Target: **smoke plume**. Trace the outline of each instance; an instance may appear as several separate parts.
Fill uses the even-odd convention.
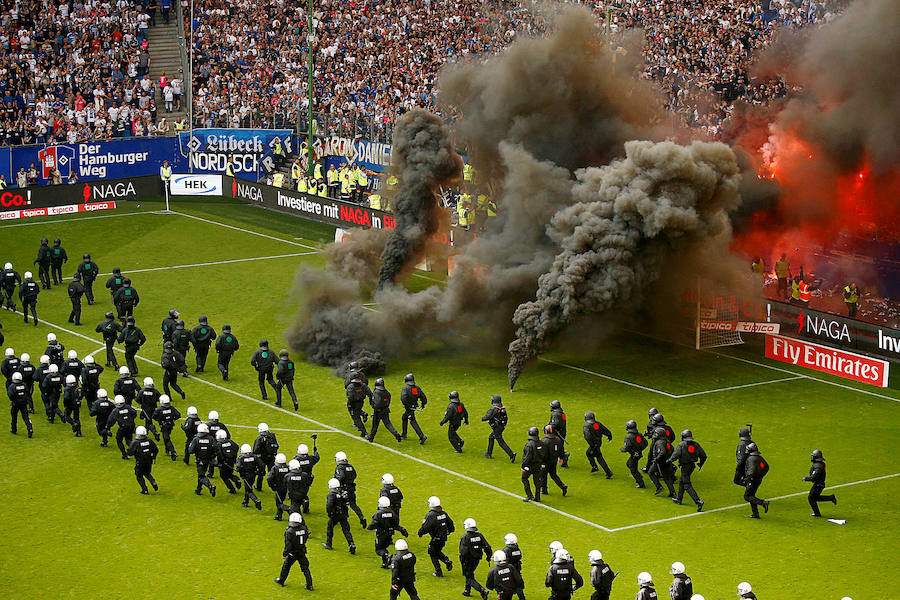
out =
[[[414,264],[422,255],[427,238],[437,231],[441,213],[437,199],[438,187],[460,177],[463,162],[453,149],[448,131],[439,117],[423,109],[413,109],[398,119],[393,140],[391,158],[391,170],[400,180],[391,202],[397,223],[384,248],[379,279],[379,288],[394,282],[401,270]]]
[[[667,259],[684,257],[686,249],[695,244],[708,244],[713,238],[729,231],[727,212],[739,205],[738,187],[740,178],[734,153],[725,145],[696,142],[686,148],[670,142],[656,143],[631,141],[625,144],[626,158],[602,167],[579,170],[573,192],[576,203],[556,213],[550,222],[549,235],[561,249],[549,271],[540,277],[535,300],[521,304],[512,317],[517,328],[515,340],[509,345],[510,359],[508,369],[511,390],[527,361],[545,351],[555,335],[586,313],[602,313],[622,304],[640,302],[644,290],[657,279]],[[720,250],[727,251],[726,237]]]

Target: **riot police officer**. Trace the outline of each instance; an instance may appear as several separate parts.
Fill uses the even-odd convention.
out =
[[[135,423],[137,415],[136,410],[131,406],[126,403],[125,398],[120,395],[115,395],[114,400],[115,405],[109,415],[105,428],[109,431],[114,424],[117,425],[116,438],[117,445],[120,450],[122,459],[128,459],[126,452],[127,448],[126,444],[130,445],[135,431]]]
[[[259,347],[252,357],[250,363],[258,373],[258,382],[263,402],[268,400],[267,391],[265,385],[267,381],[274,391],[276,387],[273,377],[273,372],[276,358],[273,352],[269,349],[267,339],[262,339],[259,343]]]
[[[11,403],[11,422],[10,433],[17,434],[18,415],[21,414],[22,419],[27,429],[29,439],[33,437],[33,426],[30,420],[28,412],[28,399],[30,395],[28,387],[23,381],[23,377],[20,372],[16,372],[11,375],[10,383],[6,389],[7,395]]]
[[[545,581],[545,587],[550,588],[551,592],[550,600],[570,600],[574,591],[583,586],[584,582],[581,576],[574,567],[569,553],[564,549],[557,550],[557,552],[552,564],[549,569]]]
[[[550,401],[551,414],[548,424],[552,426],[555,433],[566,443],[567,441],[567,424],[566,415],[561,406],[561,404],[558,400]],[[561,467],[568,468],[568,463],[569,453],[564,451]]]
[[[258,497],[253,492],[253,483],[257,476],[265,471],[265,467],[258,457],[253,453],[252,448],[248,443],[241,446],[241,453],[237,458],[237,470],[240,475],[244,485],[244,499],[241,506],[248,507],[251,500],[255,505],[257,510],[261,510],[262,504]]]
[[[78,326],[82,325],[80,320],[82,307],[81,302],[81,297],[85,294],[85,289],[80,280],[80,275],[76,272],[68,286],[67,291],[72,307],[72,309],[68,318],[68,322]],[[60,276],[60,283],[63,281]]]
[[[123,286],[115,292],[112,299],[117,311],[117,317],[121,320],[125,320],[125,318],[133,316],[134,310],[139,304],[140,298],[137,290],[132,287],[130,278],[127,277],[122,279]]]
[[[648,440],[652,440],[656,428],[654,418],[658,411],[655,407],[651,407],[648,411],[648,422],[645,429],[644,439]],[[647,473],[649,469],[651,458],[649,451],[648,453],[646,465],[642,469],[643,472]]]
[[[354,378],[348,384],[345,389],[347,401],[347,409],[353,422],[354,426],[363,438],[368,436],[364,422],[368,419],[368,414],[362,408],[367,397],[371,403],[373,395],[368,386],[358,378]]]
[[[286,457],[283,453],[279,453],[275,456],[274,463],[266,478],[269,486],[273,491],[275,495],[276,513],[274,520],[281,521],[283,512],[290,512],[290,507],[283,504],[287,496],[285,478],[290,470],[286,463]]]
[[[120,268],[115,267],[112,274],[106,281],[105,287],[110,290],[111,299],[114,305],[115,303],[115,295],[118,290],[123,287],[124,276],[122,276]]]
[[[48,238],[41,238],[41,243],[37,253],[37,258],[33,261],[33,265],[38,265],[38,272],[40,284],[42,289],[51,289],[50,275],[51,255]]]
[[[202,314],[198,320],[198,325],[194,327],[191,333],[191,341],[193,345],[196,356],[196,372],[203,372],[204,371],[207,358],[210,347],[216,338],[216,333],[214,329],[209,326],[207,316]]]
[[[335,454],[335,460],[336,464],[334,474],[334,478],[341,482],[342,490],[346,495],[348,499],[348,505],[358,517],[363,528],[366,528],[366,521],[361,510],[356,502],[356,483],[357,473],[354,467],[350,464],[346,455],[342,450]]]
[[[524,582],[519,571],[508,562],[506,553],[502,550],[498,550],[493,553],[493,561],[495,565],[488,573],[486,583],[486,588],[490,590],[494,590],[498,592],[497,600],[511,600],[514,596],[522,591],[524,587]]]
[[[4,360],[0,364],[0,373],[5,379],[7,388],[12,382],[12,375],[19,370],[21,362],[20,358],[16,356],[13,348],[6,348],[4,356]]]
[[[591,565],[590,578],[590,583],[594,590],[590,600],[609,600],[612,584],[617,575],[603,559],[601,551],[595,550],[591,550],[588,556]]]
[[[217,367],[221,374],[224,382],[228,380],[230,361],[233,355],[239,348],[239,344],[237,338],[233,335],[230,324],[224,324],[222,334],[217,337],[215,344],[215,349],[217,353]]]
[[[620,451],[628,454],[626,465],[635,481],[635,487],[641,489],[646,487],[638,465],[643,452],[649,444],[647,438],[638,432],[637,425],[634,420],[629,420],[626,424],[626,435],[623,446]]]
[[[328,480],[328,488],[329,492],[326,498],[326,513],[328,518],[326,532],[326,541],[321,545],[328,550],[332,550],[333,534],[335,525],[339,525],[348,544],[350,553],[355,555],[356,547],[352,535],[348,520],[349,512],[349,507],[346,495],[342,492],[340,482],[334,478]]]
[[[169,312],[167,317],[161,322],[162,342],[164,343],[168,341],[172,341],[172,337],[180,314],[176,309],[171,309]]]
[[[415,412],[420,409],[424,409],[427,402],[427,397],[422,389],[416,384],[413,373],[409,373],[404,377],[405,383],[401,393],[401,403],[404,408],[404,413],[402,417],[402,429],[401,438],[406,439],[408,426],[410,424],[420,439],[420,444],[424,444],[427,438],[423,433],[416,419]]]
[[[181,414],[175,407],[171,405],[170,397],[163,393],[159,398],[159,405],[153,413],[152,418],[158,423],[166,454],[170,456],[172,461],[177,460],[177,453],[171,438],[171,433],[177,420],[181,418]]]
[[[739,442],[736,448],[736,466],[734,478],[734,483],[743,487],[744,477],[745,473],[746,461],[748,455],[747,446],[753,442],[751,438],[751,429],[748,427],[744,427],[739,430]]]
[[[88,408],[90,408],[97,396],[97,392],[100,388],[100,383],[99,378],[105,368],[95,363],[93,355],[88,354],[84,359],[84,367],[80,375],[81,379],[83,396]]]
[[[518,544],[518,540],[516,535],[512,533],[509,533],[504,536],[504,542],[505,546],[503,550],[509,564],[512,566],[521,574],[522,570],[522,560],[523,556]],[[524,595],[520,594],[520,598]]]
[[[93,284],[99,273],[99,269],[96,263],[91,260],[91,255],[86,252],[83,256],[83,260],[78,266],[77,271],[81,276],[82,281],[85,288],[85,295],[87,299],[88,305],[94,305]]]
[[[101,447],[107,447],[110,434],[107,424],[110,415],[115,405],[108,399],[106,389],[100,388],[96,392],[96,398],[90,408],[90,416],[94,416],[96,420],[95,426],[98,433],[102,440],[100,444]]]
[[[137,393],[136,399],[140,409],[147,430],[154,435],[156,441],[160,441],[160,436],[153,423],[153,419],[162,394],[155,386],[152,377],[145,377],[143,380],[143,386]]]
[[[389,570],[391,557],[387,549],[393,542],[393,536],[396,531],[400,531],[405,537],[408,537],[408,531],[400,524],[397,516],[392,509],[390,503],[390,499],[381,495],[378,499],[378,508],[372,517],[368,525],[367,529],[375,532],[375,552],[382,560],[381,568]]]
[[[174,349],[174,344],[170,341],[164,343],[164,350],[160,362],[164,370],[163,385],[164,392],[171,397],[170,386],[181,395],[182,399],[186,398],[184,391],[178,386],[178,375],[181,374],[187,377],[187,369],[183,355]]]
[[[40,383],[40,388],[45,409],[47,421],[50,423],[54,422],[55,416],[59,416],[62,422],[66,423],[66,417],[60,409],[59,404],[60,397],[64,383],[64,380],[56,364],[49,364],[46,373]]]
[[[383,474],[381,479],[382,487],[379,493],[381,497],[387,497],[390,501],[390,506],[396,516],[399,524],[400,513],[402,506],[403,495],[401,491],[394,483],[394,476],[390,473]]]
[[[289,470],[284,479],[287,497],[290,501],[290,512],[301,512],[304,504],[308,501],[308,494],[313,478],[310,474],[301,469],[298,460],[291,460],[288,464]]]
[[[63,393],[63,403],[65,411],[64,421],[67,421],[71,426],[75,437],[82,437],[80,418],[80,409],[82,401],[82,393],[77,384],[77,376],[70,374],[65,376],[65,387]]]
[[[462,424],[469,425],[469,419],[467,411],[460,399],[458,391],[452,391],[449,395],[449,403],[444,416],[438,426],[448,425],[448,438],[451,445],[456,453],[461,453],[464,442],[457,433]]]
[[[276,375],[277,382],[275,386],[276,398],[276,406],[281,406],[281,392],[286,386],[293,402],[295,411],[298,410],[299,406],[293,385],[293,381],[295,373],[294,362],[290,360],[289,353],[286,349],[282,349],[279,353],[279,359],[276,369]]]
[[[542,477],[542,488],[541,493],[548,494],[548,479],[552,479],[557,486],[561,489],[563,496],[566,496],[568,488],[562,481],[557,472],[557,466],[561,461],[565,452],[562,439],[558,436],[550,425],[545,425],[543,429],[544,431],[544,436],[542,440],[544,447],[545,456],[544,471]]]
[[[122,395],[127,405],[131,406],[137,395],[140,388],[138,383],[129,371],[128,367],[123,366],[119,368],[119,377],[114,384],[113,391],[114,396]]]
[[[186,437],[185,442],[183,463],[189,464],[190,451],[191,444],[197,433],[198,428],[201,423],[195,406],[189,406],[186,412],[187,416],[181,427]]]
[[[106,347],[106,366],[118,369],[118,364],[115,356],[114,347],[122,327],[116,320],[112,312],[105,313],[105,320],[96,327],[95,331],[102,334]]]
[[[369,383],[369,379],[365,371],[361,367],[358,361],[353,361],[348,364],[344,380],[344,387],[346,387],[351,381],[355,379],[360,381],[366,385]]]
[[[693,595],[692,579],[685,573],[685,567],[683,563],[679,562],[674,562],[671,566],[670,572],[674,576],[673,581],[670,586],[669,593],[672,600],[690,600]]]
[[[34,414],[34,409],[32,396],[33,392],[35,367],[30,362],[30,355],[27,353],[23,353],[19,360],[19,364],[16,370],[22,375],[22,382],[26,387],[28,392],[27,397],[28,411],[30,414]]]
[[[19,273],[14,270],[12,263],[6,262],[3,270],[0,274],[0,291],[2,291],[2,298],[0,298],[5,304],[6,308],[12,311],[16,311],[15,297],[14,295],[16,287],[22,283],[22,279]]]
[[[443,551],[449,535],[455,531],[455,525],[451,518],[442,508],[440,500],[437,496],[432,496],[426,501],[429,509],[417,534],[420,538],[427,534],[431,537],[428,547],[428,553],[434,567],[433,577],[444,577],[441,567],[442,563],[448,571],[452,570],[453,563]]]
[[[130,442],[126,451],[127,455],[135,457],[135,463],[134,470],[136,478],[141,488],[141,494],[149,494],[144,478],[148,480],[155,491],[158,491],[158,485],[152,474],[152,466],[158,453],[158,448],[154,441],[147,437],[147,430],[142,426],[138,426],[135,431],[135,439]]]
[[[657,594],[650,573],[646,572],[640,572],[637,577],[637,582],[639,586],[639,590],[634,600],[657,600]]]
[[[761,455],[756,444],[752,442],[747,445],[747,457],[745,463],[744,483],[745,489],[744,499],[750,504],[752,512],[749,516],[756,519],[760,518],[758,510],[758,506],[763,506],[767,514],[769,506],[769,501],[757,498],[756,493],[764,477],[769,472],[769,467],[768,463]]]
[[[34,325],[38,326],[38,320],[36,312],[37,299],[40,292],[40,287],[33,281],[31,272],[24,272],[24,279],[19,288],[19,297],[23,306],[24,323],[28,324],[28,313],[30,308],[33,317]]]
[[[747,582],[741,582],[737,587],[737,593],[741,600],[754,600],[758,599],[752,590],[752,586]]]
[[[190,349],[191,339],[191,332],[185,328],[184,320],[178,320],[172,333],[172,342],[176,351],[186,358]]]
[[[526,444],[523,451],[523,456],[521,464],[522,476],[521,476],[526,496],[523,500],[527,502],[533,501],[540,502],[540,495],[542,486],[542,475],[544,466],[545,454],[545,449],[542,442],[539,439],[539,432],[537,427],[531,427],[528,431],[529,439]],[[532,494],[529,479],[533,480],[536,493]]]
[[[491,546],[482,533],[478,531],[475,519],[466,518],[463,525],[465,532],[460,538],[459,549],[459,555],[461,567],[465,581],[464,595],[469,597],[471,588],[477,590],[484,600],[488,598],[488,591],[475,579],[475,571],[482,557],[489,561],[493,551]]]
[[[684,430],[681,434],[682,440],[675,449],[668,461],[673,464],[678,463],[680,470],[679,487],[677,497],[672,501],[681,505],[685,491],[692,498],[697,506],[697,512],[702,511],[704,503],[699,497],[691,482],[691,475],[696,467],[700,471],[708,457],[700,444],[695,441],[690,430]],[[689,598],[690,594],[684,597]]]
[[[55,364],[60,371],[65,361],[65,348],[57,338],[56,333],[47,333],[47,340],[48,344],[44,352],[44,354],[48,356],[50,364]]]
[[[396,600],[399,596],[401,591],[406,591],[411,600],[420,600],[415,585],[415,569],[416,557],[408,548],[408,544],[405,539],[400,539],[395,542],[394,546],[396,552],[391,561],[391,587],[389,595],[389,600]]]
[[[276,455],[278,454],[279,446],[276,435],[269,430],[269,426],[263,422],[257,425],[258,436],[254,442],[252,450],[255,455],[259,458],[264,467],[257,476],[255,488],[259,491],[262,489],[262,480],[274,465]]]
[[[61,270],[62,266],[68,259],[66,250],[62,247],[60,238],[54,238],[53,246],[50,252],[50,262],[53,284],[58,285],[63,283],[63,278]]]
[[[669,497],[675,499],[676,495],[673,484],[674,478],[674,470],[668,460],[673,450],[671,444],[668,440],[666,434],[666,430],[662,427],[657,427],[654,432],[653,442],[650,452],[650,466],[648,470],[648,475],[656,487],[655,496],[663,491],[660,481],[662,480],[666,485],[669,491]]]
[[[289,516],[289,525],[284,534],[285,542],[283,552],[284,561],[282,566],[280,575],[273,580],[279,585],[284,586],[294,561],[298,563],[305,577],[307,590],[313,590],[313,584],[308,560],[306,555],[307,551],[306,545],[309,537],[309,530],[304,523],[302,516],[298,511]]]
[[[605,427],[602,423],[596,421],[594,412],[588,412],[584,415],[585,423],[583,427],[583,435],[588,447],[586,455],[591,465],[591,473],[599,471],[598,462],[605,472],[607,480],[613,476],[602,454],[602,438],[605,436],[610,442],[612,439],[612,435],[609,429]]]
[[[131,374],[135,376],[139,373],[135,357],[137,353],[146,341],[146,337],[140,328],[136,327],[134,316],[128,316],[125,320],[125,327],[120,331],[118,339],[119,343],[124,343],[126,363]],[[123,288],[119,292],[128,290],[130,288]]]
[[[78,359],[76,350],[69,350],[67,355],[68,357],[66,361],[62,364],[61,371],[64,376],[71,375],[75,376],[77,380],[80,376],[84,368],[84,363]]]
[[[825,501],[830,501],[836,505],[836,498],[834,494],[828,495],[821,495],[825,487],[826,475],[826,467],[822,452],[816,448],[811,454],[811,460],[812,464],[809,471],[809,475],[803,478],[803,481],[812,482],[812,487],[808,496],[808,501],[813,511],[810,516],[817,517],[821,516],[818,506],[818,502]]]
[[[201,422],[196,425],[196,434],[191,441],[185,459],[191,454],[195,456],[197,475],[197,485],[194,493],[198,496],[202,494],[202,488],[205,487],[209,490],[211,496],[215,498],[216,490],[216,486],[211,484],[207,476],[208,469],[211,462],[215,457],[217,450],[217,445],[214,439],[210,435],[208,426]],[[188,411],[189,417],[191,412],[189,407]]]
[[[313,444],[313,454],[309,455],[309,450],[307,444],[299,444],[297,450],[297,455],[294,456],[294,460],[297,460],[300,466],[300,470],[309,474],[311,480],[314,479],[313,469],[320,459],[316,444],[317,434],[312,434]],[[303,513],[309,513],[309,501],[307,497],[303,507]]]
[[[502,397],[496,394],[491,397],[491,406],[482,418],[482,422],[487,422],[491,428],[491,434],[489,434],[487,451],[484,456],[491,459],[495,440],[509,457],[511,462],[515,462],[516,455],[507,444],[503,438],[503,433],[508,423],[508,415],[506,410],[502,403]]]
[[[378,378],[375,382],[374,390],[369,398],[370,405],[373,410],[372,417],[373,421],[371,429],[366,438],[369,442],[373,442],[380,423],[383,423],[386,429],[396,438],[397,442],[401,442],[401,437],[393,425],[390,419],[390,408],[391,396],[390,392],[386,390],[383,378]]]

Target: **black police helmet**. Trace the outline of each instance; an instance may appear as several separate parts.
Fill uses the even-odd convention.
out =
[[[105,313],[105,317],[108,319],[113,319],[114,317],[114,313],[110,311]]]
[[[637,425],[636,421],[632,420],[630,420],[626,422],[626,430],[637,430]]]
[[[53,243],[54,243],[55,246],[60,246],[61,244],[61,239],[59,238],[55,238]]]
[[[384,385],[384,380],[383,378],[379,378],[375,380],[375,386],[379,387],[383,387]]]
[[[681,439],[684,440],[693,438],[691,430],[687,429],[681,432]]]
[[[411,373],[409,373],[405,375],[404,379],[406,383],[414,383],[414,375]]]
[[[179,320],[177,321],[176,322],[176,327],[180,328],[184,328],[185,324],[183,320]]]
[[[77,281],[79,281],[81,278],[81,274],[77,272],[73,275],[73,279]]]
[[[359,369],[359,364],[357,361],[353,361],[349,363],[349,368],[352,369]]]
[[[45,237],[44,236],[41,240],[41,245],[47,245],[48,243],[48,239]]]
[[[279,357],[286,358],[288,358],[289,354],[289,352],[287,349],[283,349],[279,351]]]
[[[816,449],[812,451],[811,456],[812,459],[821,459],[823,458],[823,454],[821,450]]]
[[[121,269],[117,267],[113,269],[113,273],[117,275],[121,274]]]
[[[528,431],[528,436],[534,438],[535,438],[539,435],[539,431],[537,427],[530,427]]]
[[[663,423],[664,421],[664,416],[660,413],[658,413],[653,416],[653,422],[657,424]]]
[[[179,314],[179,312],[175,309],[171,309],[169,312],[169,316],[170,318],[174,318],[178,316]]]
[[[130,278],[124,278],[123,281],[123,285],[127,287],[131,285],[131,281]]]
[[[739,430],[739,437],[742,438],[749,438],[751,434],[750,430],[748,428],[744,427]]]
[[[91,259],[91,255],[89,253],[86,253],[82,255],[84,260],[89,260]]]
[[[595,420],[595,413],[591,411],[584,413],[584,417],[585,421]]]
[[[649,409],[648,414],[648,418],[652,419],[654,415],[655,415],[659,412],[658,411],[655,407],[653,407]]]
[[[136,321],[135,322],[135,317],[131,316],[128,316],[126,319],[126,323],[130,325],[134,325]]]
[[[199,323],[204,324],[206,324],[208,320],[206,315],[200,315],[200,316],[198,319]]]
[[[259,343],[259,347],[264,348],[264,347],[268,347],[268,340],[264,339],[261,339]]]
[[[164,349],[170,350],[174,348],[174,344],[170,341],[168,341],[164,343]]]
[[[224,324],[222,330],[223,328],[223,332],[231,332],[231,328],[230,324]]]
[[[555,400],[550,402],[550,408],[553,409],[557,409],[561,407],[561,403],[557,400]]]
[[[667,437],[665,428],[661,427],[658,427],[654,429],[653,433],[653,437],[656,438],[663,438]]]
[[[449,393],[449,399],[452,401],[458,401],[459,399],[459,392],[454,390]]]
[[[500,395],[495,394],[491,396],[491,400],[492,404],[497,405],[498,405],[502,403],[502,399]]]

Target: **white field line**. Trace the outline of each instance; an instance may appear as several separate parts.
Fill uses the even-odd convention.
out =
[[[745,503],[705,510],[702,512],[695,512],[668,518],[629,525],[610,529],[609,532],[616,532],[688,518],[695,517],[716,512],[731,510],[749,506]],[[900,472],[892,474],[830,486],[825,489],[833,489],[858,485],[884,480],[900,476]],[[805,491],[769,498],[770,501],[780,500],[807,495],[809,491]]]
[[[896,402],[900,402],[900,398],[897,398],[882,394],[826,380],[778,367],[759,362],[711,351],[706,351],[712,354],[753,365],[807,379],[840,388]]]
[[[85,356],[92,356],[98,353],[98,352],[102,352],[106,350],[106,348],[105,344],[91,352],[79,358],[83,360]]]
[[[48,220],[33,221],[0,225],[0,229],[7,228],[41,225],[52,223],[63,223],[75,221],[112,218],[139,215],[155,214],[154,215],[164,214],[165,211],[139,211],[137,212],[122,213],[103,215],[99,215]]]
[[[797,375],[792,377],[788,377],[759,382],[738,385],[684,394],[676,395],[676,398],[683,398],[714,393],[752,387],[772,384],[796,380],[805,378],[803,376]]]
[[[210,381],[189,376],[188,381],[195,381],[229,394],[236,396],[267,408],[311,423],[323,430],[342,435],[348,438],[380,449],[443,472],[455,477],[489,489],[499,494],[520,500],[522,496],[436,464],[381,444],[367,442],[359,435],[347,432],[298,413],[268,403]],[[609,528],[539,502],[530,505],[543,509],[606,532],[611,532]],[[88,336],[47,321],[41,320],[40,324],[92,342],[98,341]],[[160,367],[158,362],[138,355],[137,359]],[[115,351],[124,352],[119,347]],[[20,316],[22,312],[16,311]]]
[[[174,269],[190,268],[226,264],[267,260],[310,255],[317,253],[312,251],[293,253],[286,254],[225,260],[199,263],[175,265],[159,267],[139,269],[126,269],[125,277],[130,274],[137,273],[158,271]],[[101,273],[97,276],[108,276],[113,274],[111,273]]]
[[[554,360],[539,356],[538,360],[559,366],[606,379],[611,381],[668,397],[676,400],[679,396],[660,390],[620,379],[597,372],[560,362]]]
[[[176,211],[171,211],[172,214],[196,220],[245,233],[280,242],[313,250],[321,253],[321,249],[301,243],[270,235],[235,226],[204,218]]]
[[[297,429],[275,428],[269,428],[270,431],[292,432],[307,433],[333,433],[333,431],[327,429],[323,430],[315,429]],[[225,425],[230,428],[251,429],[256,430],[258,426],[246,425],[242,425],[226,423]]]

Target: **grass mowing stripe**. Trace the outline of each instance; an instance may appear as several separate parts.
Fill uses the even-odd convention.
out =
[[[286,254],[225,260],[199,263],[176,265],[139,269],[127,269],[128,274],[187,268],[246,262],[294,257],[304,256],[318,253],[310,250],[306,252],[292,253]],[[110,272],[108,273],[101,273],[97,276],[108,276],[114,274]]]
[[[551,364],[574,370],[606,379],[611,381],[668,397],[674,399],[681,397],[664,391],[623,380],[579,367],[560,362],[554,360],[539,356],[538,360]]]
[[[333,430],[304,429],[273,428],[269,428],[270,431],[292,432],[305,433],[333,433]],[[257,430],[257,426],[251,425],[243,425],[226,423],[225,425],[230,428],[251,429]]]
[[[418,463],[446,473],[458,478],[481,486],[503,495],[521,500],[522,496],[436,464],[416,457],[387,446],[366,441],[360,436],[337,428],[311,418],[268,403],[231,389],[222,386],[213,382],[190,376],[189,380],[198,382],[287,415],[307,421],[330,432],[341,434],[349,438],[392,453]],[[595,523],[542,503],[529,503],[533,506],[541,508],[584,524],[606,532],[613,531],[602,525]],[[48,321],[43,320],[39,323],[80,338],[94,342],[98,341],[88,336],[68,329]],[[156,366],[162,366],[157,362],[142,356],[136,356],[136,358]],[[123,349],[115,348],[116,351],[125,353]],[[15,310],[17,314],[22,315],[21,311]]]
[[[757,382],[720,388],[715,389],[676,395],[675,398],[685,398],[695,396],[715,393],[725,391],[735,390],[750,387],[766,385],[783,382],[792,381],[806,378],[801,375],[795,375],[797,376],[775,379],[761,382]]]
[[[151,214],[158,215],[165,214],[165,211],[140,211],[136,212],[103,215],[97,215],[86,217],[79,217],[59,219],[49,220],[40,220],[28,222],[0,225],[0,229],[38,225],[42,225],[52,223],[58,223],[62,222],[67,223],[75,221],[99,219]]]
[[[697,512],[641,523],[614,528],[610,529],[610,532],[616,532],[683,519],[716,512],[726,511],[748,506],[748,503],[744,503]],[[827,486],[826,489],[834,489],[864,484],[888,479],[900,476],[900,473],[886,475],[845,483]],[[785,499],[807,495],[809,491],[803,491],[769,498],[770,501]]]

